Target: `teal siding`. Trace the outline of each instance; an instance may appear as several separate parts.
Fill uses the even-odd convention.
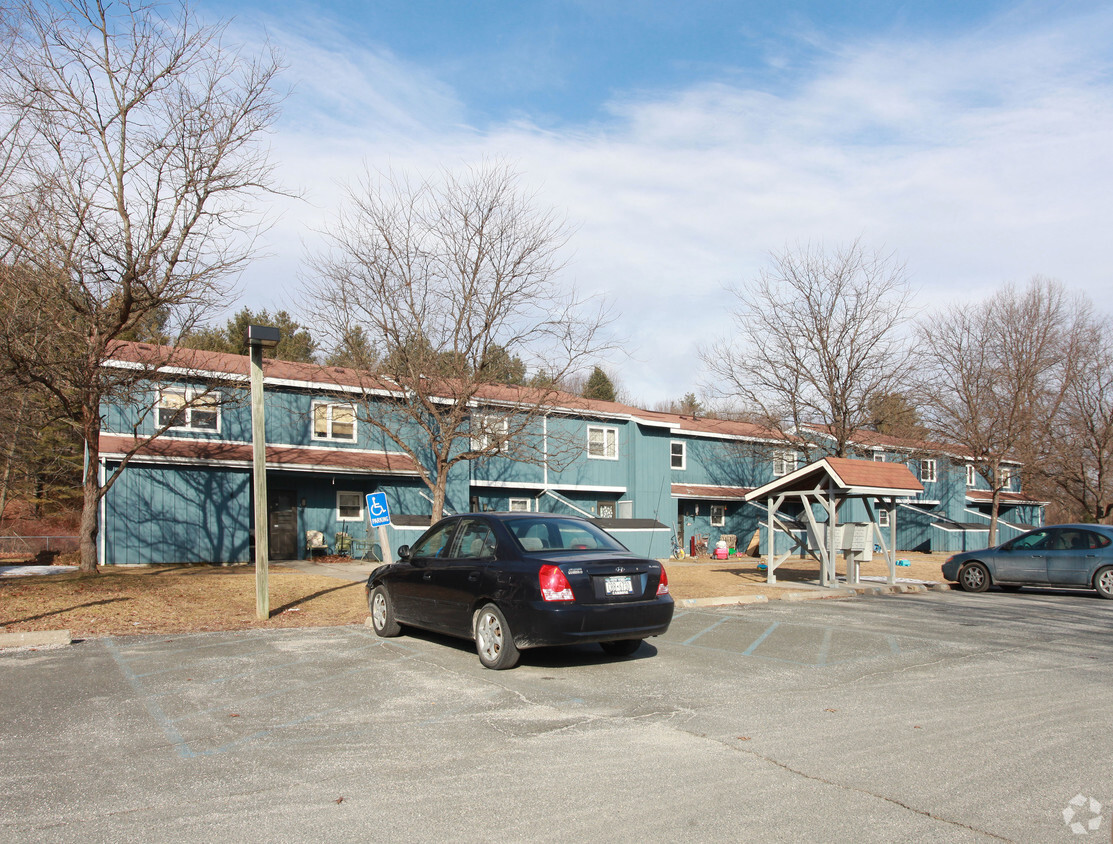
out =
[[[247,562],[250,558],[250,527],[252,519],[250,497],[250,473],[246,471],[200,468],[138,466],[133,464],[122,473],[105,496],[105,564],[112,565],[188,562]]]

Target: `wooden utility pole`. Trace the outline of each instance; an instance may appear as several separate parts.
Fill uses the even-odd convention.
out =
[[[250,351],[250,368],[253,468],[254,517],[257,619],[264,620],[269,618],[268,564],[269,556],[268,513],[266,479],[264,400],[262,363],[263,348],[272,348],[278,344],[281,332],[276,328],[262,326],[248,326],[247,339]]]

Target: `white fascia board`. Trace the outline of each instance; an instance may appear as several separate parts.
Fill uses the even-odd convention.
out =
[[[558,484],[538,482],[526,482],[494,481],[471,479],[471,486],[498,489],[525,489],[541,491],[550,490],[558,492],[567,491],[604,492],[625,494],[628,489],[624,486],[587,485],[573,484]]]
[[[265,446],[276,448],[290,448],[308,451],[320,451],[324,452],[395,457],[411,459],[405,452],[351,448],[322,445],[308,445],[268,441]],[[172,441],[202,444],[230,445],[235,446],[250,446],[252,442],[245,440],[233,440],[173,435],[160,435],[155,440],[162,441]],[[121,434],[106,431],[102,433],[107,436],[128,436]]]
[[[309,473],[359,475],[400,475],[418,477],[417,471],[401,470],[375,470],[363,468],[338,467],[321,464],[281,463],[267,461],[266,470]],[[253,464],[250,460],[242,460],[146,455],[133,455],[129,461],[129,465],[172,465],[251,469]],[[124,459],[124,453],[109,453],[101,454],[105,460],[113,461]]]

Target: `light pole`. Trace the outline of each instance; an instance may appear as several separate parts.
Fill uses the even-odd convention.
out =
[[[253,475],[255,550],[257,618],[264,621],[269,618],[268,569],[269,547],[266,478],[264,403],[262,360],[263,349],[276,347],[280,338],[279,328],[250,325],[247,330],[247,341],[250,352],[251,411],[252,423]]]

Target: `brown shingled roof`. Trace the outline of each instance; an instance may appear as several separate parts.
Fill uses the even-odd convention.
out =
[[[673,496],[691,498],[722,499],[726,500],[735,499],[742,499],[751,488],[739,487],[731,487],[704,485],[678,484],[671,484],[671,491]]]
[[[308,469],[312,468],[338,471],[395,474],[417,474],[416,466],[408,456],[396,453],[359,451],[345,448],[313,448],[267,445],[266,450],[267,466]],[[174,439],[158,438],[138,448],[135,453],[136,459],[233,463],[250,465],[253,457],[251,444],[221,442],[202,439]],[[101,456],[120,457],[136,446],[137,438],[103,433],[100,438]]]

